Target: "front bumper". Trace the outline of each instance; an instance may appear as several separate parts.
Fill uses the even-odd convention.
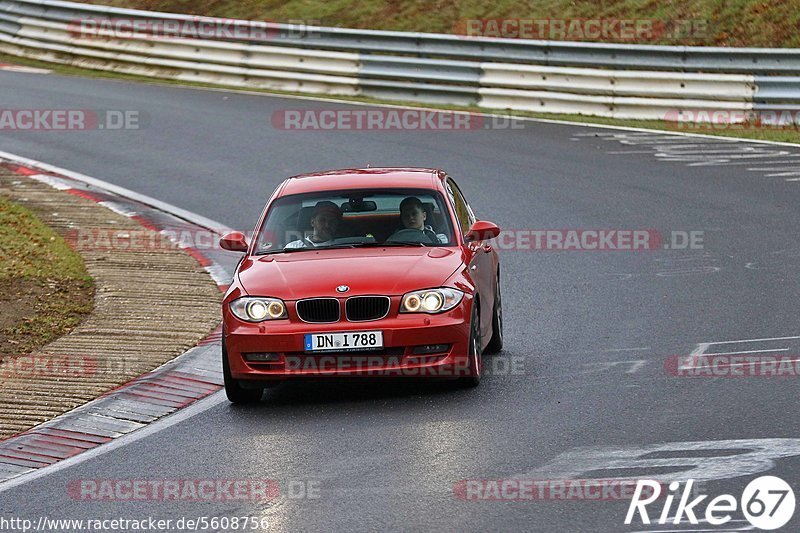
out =
[[[403,377],[433,377],[448,378],[467,377],[471,372],[468,355],[470,330],[469,322],[471,301],[466,299],[451,311],[437,315],[394,313],[383,319],[365,322],[306,323],[295,319],[294,313],[290,313],[291,318],[254,324],[240,321],[224,308],[224,339],[232,377],[239,380],[265,381],[328,376]],[[304,335],[310,333],[369,331],[383,331],[384,349],[362,352],[310,353],[304,352]],[[422,355],[413,353],[416,347],[440,344],[450,346],[444,351]],[[253,362],[245,360],[245,354],[270,353],[275,362]]]

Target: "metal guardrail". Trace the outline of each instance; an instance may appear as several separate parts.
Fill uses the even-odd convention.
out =
[[[626,45],[464,37],[452,35],[299,26],[251,21],[235,21],[48,0],[0,0],[0,52],[89,68],[207,83],[332,95],[358,95],[395,100],[481,106],[487,108],[587,114],[622,118],[663,119],[685,109],[742,111],[800,110],[800,49],[775,49]],[[90,36],[79,30],[82,21],[113,21],[117,20],[179,25],[184,31],[192,22],[211,31],[186,38],[149,34],[122,35],[102,30]],[[213,29],[223,24],[239,30],[228,36]]]

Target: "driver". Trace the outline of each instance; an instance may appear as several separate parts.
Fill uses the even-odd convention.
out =
[[[310,248],[330,245],[334,243],[335,235],[342,217],[342,213],[340,209],[334,202],[328,201],[320,201],[314,207],[310,221],[313,231],[311,235],[288,243],[284,248],[289,249],[309,247]]]
[[[427,214],[420,199],[416,197],[406,197],[400,204],[401,220],[405,230],[415,229],[423,233],[431,243],[447,243],[448,239],[446,235],[442,234],[436,234],[431,226],[425,224],[427,218]]]

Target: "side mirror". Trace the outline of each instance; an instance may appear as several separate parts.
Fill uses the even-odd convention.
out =
[[[237,230],[224,235],[219,242],[221,248],[227,250],[237,252],[247,252],[248,246],[245,235]]]
[[[494,223],[487,221],[476,221],[470,228],[468,232],[465,236],[465,242],[477,242],[494,239],[500,235],[500,228]]]

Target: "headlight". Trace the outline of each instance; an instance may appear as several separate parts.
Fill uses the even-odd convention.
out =
[[[425,313],[434,314],[450,310],[460,303],[463,297],[464,293],[458,290],[449,288],[439,288],[416,291],[405,294],[402,299],[400,308],[400,312],[409,313]]]
[[[268,320],[283,319],[289,318],[283,300],[273,298],[247,297],[242,297],[230,303],[230,310],[239,319],[250,322],[260,322]]]

